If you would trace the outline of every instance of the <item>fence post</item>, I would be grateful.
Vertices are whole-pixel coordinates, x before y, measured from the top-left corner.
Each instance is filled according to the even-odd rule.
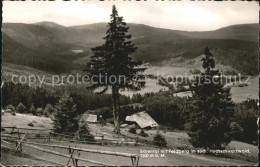
[[[69,154],[71,154],[71,149],[69,145],[68,151],[69,149]]]
[[[13,137],[13,132],[15,127],[12,127],[12,129],[10,133],[10,136]],[[9,140],[9,137],[6,139]]]
[[[136,140],[135,146],[136,145],[137,147],[138,143],[138,139],[139,139],[137,135]]]
[[[17,135],[18,133],[18,139],[21,140],[19,130],[18,131]],[[20,152],[22,152],[22,142],[20,145]]]
[[[133,167],[137,167],[139,162],[139,156],[131,156],[132,165]]]
[[[78,165],[78,159],[71,159],[73,160],[73,164],[77,167]]]
[[[66,166],[68,166],[71,158],[72,160],[74,165],[75,165],[74,162],[75,164],[73,157],[74,150],[73,149],[71,153],[71,148],[69,146],[69,151],[70,157],[68,161]]]
[[[48,141],[49,143],[51,141],[52,133],[50,131]]]
[[[70,148],[69,146],[69,151],[70,157],[67,163],[67,167],[69,165],[70,159],[72,160],[73,164],[73,165],[77,167],[78,165],[78,159],[74,158],[73,159],[73,154],[75,150]],[[71,150],[72,150],[72,151],[71,152]]]
[[[19,129],[17,135],[18,133],[18,139],[20,140],[21,139],[20,136]]]
[[[103,146],[104,145],[104,141],[102,140],[104,140],[104,136],[101,136],[101,145]]]
[[[78,165],[78,160],[79,159],[75,159],[75,163],[77,167]],[[78,151],[78,158],[80,157],[80,153]]]
[[[20,148],[20,152],[22,152],[22,143],[25,138],[25,137],[27,133],[27,131],[22,138],[18,143],[16,147],[16,151],[19,147]]]

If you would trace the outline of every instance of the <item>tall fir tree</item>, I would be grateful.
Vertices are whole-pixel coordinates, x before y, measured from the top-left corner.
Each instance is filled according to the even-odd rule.
[[[207,150],[210,149],[223,148],[230,142],[232,137],[231,132],[230,123],[232,122],[234,114],[234,104],[231,99],[230,88],[223,88],[224,84],[222,83],[222,79],[219,70],[212,70],[215,66],[215,61],[212,55],[207,46],[204,51],[205,56],[202,60],[203,62],[202,66],[205,70],[205,73],[201,73],[199,77],[197,77],[190,87],[191,87],[193,97],[192,98],[190,121],[188,125],[188,136],[189,134],[191,144],[195,147],[204,148]]]
[[[142,71],[145,69],[136,68],[143,63],[139,61],[133,61],[130,56],[135,52],[137,48],[131,42],[131,35],[128,34],[128,30],[129,28],[123,20],[123,17],[118,16],[118,13],[114,5],[112,9],[112,13],[110,16],[110,21],[108,24],[108,29],[106,35],[103,39],[105,39],[105,43],[101,46],[95,47],[97,48],[92,48],[93,54],[90,61],[87,65],[87,70],[92,78],[92,84],[91,88],[95,88],[100,87],[104,89],[100,93],[104,93],[110,88],[112,89],[113,111],[115,129],[114,130],[115,133],[120,133],[120,109],[119,96],[120,98],[119,90],[130,89],[135,89],[138,84],[138,72]]]
[[[73,101],[73,100],[67,92],[65,92],[64,95],[62,95],[58,102],[55,106],[56,114],[54,115],[54,119],[55,118],[53,123],[54,125],[55,132],[60,133],[71,133],[71,134],[75,133],[78,129],[78,123],[76,109],[76,105]]]

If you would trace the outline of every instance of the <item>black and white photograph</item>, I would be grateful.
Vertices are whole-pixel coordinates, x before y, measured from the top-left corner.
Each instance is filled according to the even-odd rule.
[[[4,1],[2,3],[1,95],[1,166],[177,166],[258,166],[259,124],[259,1],[226,1],[152,0],[72,0],[36,1],[32,0],[16,1]]]

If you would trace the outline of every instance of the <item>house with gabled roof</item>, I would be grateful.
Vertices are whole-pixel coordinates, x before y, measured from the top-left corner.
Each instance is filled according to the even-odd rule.
[[[139,112],[134,114],[130,116],[127,116],[125,120],[126,123],[131,124],[137,124],[141,129],[150,128],[154,128],[158,126],[159,126],[157,122],[145,111],[141,111],[143,112]]]

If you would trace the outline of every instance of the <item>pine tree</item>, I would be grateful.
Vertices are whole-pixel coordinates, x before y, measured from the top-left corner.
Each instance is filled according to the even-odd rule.
[[[25,113],[26,111],[26,107],[22,104],[24,103],[19,103],[17,107],[16,108],[17,112],[20,113]]]
[[[212,70],[215,66],[215,61],[207,46],[204,51],[205,57],[202,59],[203,63],[202,67],[205,69],[205,73],[203,73],[198,77],[196,79],[191,86],[192,94],[193,94],[192,101],[191,110],[190,121],[188,125],[188,134],[190,138],[190,141],[193,146],[208,149],[224,148],[231,140],[231,132],[230,123],[232,122],[234,114],[234,105],[231,98],[230,89],[226,88],[223,88],[224,84],[222,82],[221,76],[219,70]]]
[[[100,87],[104,88],[100,93],[104,93],[110,88],[112,89],[113,111],[115,129],[114,130],[115,133],[120,133],[120,115],[120,111],[119,96],[120,98],[119,90],[130,89],[134,89],[141,84],[138,83],[138,72],[142,71],[145,69],[135,68],[142,64],[140,61],[133,61],[130,55],[134,53],[137,48],[131,42],[131,35],[127,34],[129,28],[123,20],[123,17],[118,16],[118,13],[115,6],[113,6],[112,13],[110,16],[110,21],[108,24],[108,29],[104,38],[105,40],[105,44],[92,49],[94,55],[92,56],[90,61],[87,65],[87,70],[90,74],[90,76],[96,76],[92,78],[92,84],[91,88],[95,88]]]
[[[73,133],[77,131],[78,129],[78,122],[76,116],[77,116],[76,109],[76,104],[74,104],[73,100],[68,93],[65,92],[63,96],[59,99],[59,101],[55,106],[56,111],[56,115],[54,117],[55,119],[53,125],[54,123],[54,126],[55,132],[60,133]]]
[[[94,137],[90,132],[90,130],[87,124],[82,124],[84,125],[79,126],[79,130],[77,132],[78,136],[80,140],[92,140],[93,142]]]

